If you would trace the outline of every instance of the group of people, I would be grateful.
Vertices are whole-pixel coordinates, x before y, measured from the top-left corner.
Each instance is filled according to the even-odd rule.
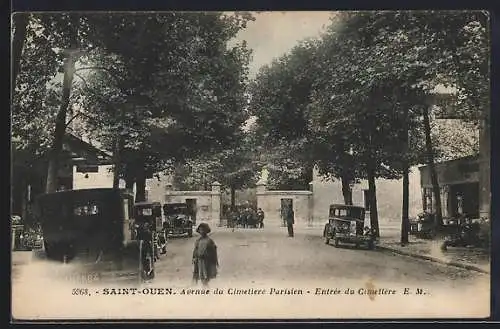
[[[227,215],[227,226],[233,228],[237,227],[248,228],[264,228],[264,220],[265,216],[263,210],[259,207],[256,212],[252,207],[248,206],[240,210],[235,207],[230,209]]]

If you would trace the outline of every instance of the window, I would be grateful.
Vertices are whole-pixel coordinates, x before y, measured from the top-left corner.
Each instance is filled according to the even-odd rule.
[[[77,206],[74,210],[74,214],[77,216],[91,216],[98,215],[99,213],[99,209],[97,205],[95,204],[89,204],[85,205]]]
[[[144,216],[152,216],[153,214],[153,210],[150,208],[144,208],[139,210],[141,215]]]
[[[347,209],[336,209],[335,212],[335,216],[348,216],[348,212]]]
[[[464,214],[464,208],[463,210],[464,203],[463,196],[461,194],[457,194],[456,197],[457,203],[456,212],[459,216],[460,215]]]
[[[76,166],[76,172],[81,173],[95,173],[99,172],[99,166],[95,165],[87,165],[81,164]]]
[[[433,203],[434,203],[432,189],[430,188],[424,188],[424,210],[428,213],[432,213],[434,208]]]

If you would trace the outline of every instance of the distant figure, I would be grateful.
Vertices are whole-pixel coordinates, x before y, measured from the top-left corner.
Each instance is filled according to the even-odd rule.
[[[286,219],[287,208],[282,207],[281,212],[282,226],[285,227],[287,226]]]
[[[264,221],[265,215],[262,209],[260,208],[258,208],[257,214],[258,224],[260,228],[264,228]]]
[[[257,227],[256,218],[257,217],[256,213],[254,209],[250,207],[248,207],[247,218],[247,226],[250,227],[255,228]]]
[[[288,207],[287,211],[285,213],[285,218],[287,226],[288,231],[288,235],[289,237],[293,237],[294,235],[293,227],[294,223],[294,212],[292,207]]]
[[[229,226],[232,230],[234,232],[235,227],[238,221],[238,214],[237,210],[233,207],[231,207],[229,212],[228,221]]]
[[[201,223],[195,231],[200,234],[200,238],[196,240],[193,252],[193,257],[192,261],[194,266],[193,275],[193,279],[197,282],[201,280],[203,286],[207,286],[209,281],[217,276],[218,260],[217,251],[217,247],[215,243],[208,235],[211,231],[209,225],[205,223]]]

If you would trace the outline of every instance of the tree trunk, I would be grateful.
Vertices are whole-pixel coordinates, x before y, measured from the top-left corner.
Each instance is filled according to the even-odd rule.
[[[29,185],[25,177],[23,177],[21,186],[22,190],[21,209],[21,216],[23,223],[27,223],[28,217],[27,219],[28,209],[28,191]]]
[[[56,192],[57,188],[59,165],[59,158],[62,150],[66,127],[66,118],[69,106],[71,89],[75,70],[75,61],[74,54],[69,50],[64,65],[64,73],[61,104],[56,117],[55,129],[49,155],[48,168],[46,186],[46,193]],[[73,50],[78,48],[78,19],[75,15],[73,19],[74,28],[71,32],[71,49]]]
[[[136,194],[135,201],[137,202],[141,202],[146,201],[146,174],[145,165],[144,161],[141,161],[141,162],[137,164],[136,171],[137,175],[136,176]]]
[[[402,134],[401,139],[403,143],[404,151],[402,165],[403,176],[402,207],[401,234],[401,245],[404,246],[409,243],[409,230],[410,226],[409,219],[409,158],[409,138],[408,115],[408,109],[404,113],[404,128]]]
[[[432,143],[431,134],[430,122],[429,115],[429,108],[425,105],[423,112],[423,120],[424,126],[426,147],[427,159],[427,164],[429,167],[433,192],[433,196],[435,199],[435,223],[438,228],[443,224],[442,218],[442,211],[440,189],[438,182],[438,179],[434,161],[434,151]]]
[[[403,194],[402,211],[401,234],[401,244],[406,246],[409,242],[409,169],[407,161],[403,165]]]
[[[129,162],[125,166],[125,186],[127,190],[132,190],[135,182],[135,178],[132,166]]]
[[[342,188],[342,192],[344,200],[345,205],[351,205],[353,204],[352,197],[352,191],[350,186],[351,180],[345,175],[344,174],[341,178]]]
[[[380,237],[378,217],[377,204],[376,192],[375,173],[373,169],[373,166],[369,165],[367,172],[369,188],[370,200],[370,224],[375,233],[375,235],[378,239]]]
[[[23,13],[17,13],[13,15],[14,26],[14,30],[15,28],[12,44],[12,58],[13,62],[12,73],[12,84],[11,89],[15,91],[15,86],[18,74],[20,70],[20,66],[22,54],[26,37],[27,26],[29,21],[29,14]]]
[[[230,187],[231,199],[231,208],[234,208],[235,207],[236,195],[236,190],[234,186],[235,185],[231,185]]]
[[[123,137],[121,135],[117,135],[116,140],[116,142],[114,154],[114,161],[113,182],[113,188],[115,189],[119,189],[120,178],[121,164],[121,157],[123,141]]]

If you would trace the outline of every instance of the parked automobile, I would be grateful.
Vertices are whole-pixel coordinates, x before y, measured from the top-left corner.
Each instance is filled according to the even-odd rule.
[[[24,230],[22,237],[22,245],[26,251],[27,250],[42,249],[43,247],[43,235],[41,230],[42,229],[36,226],[35,227],[31,227]]]
[[[375,235],[372,229],[364,225],[365,217],[365,208],[357,206],[332,204],[330,207],[328,223],[325,224],[323,235],[326,244],[329,244],[332,239],[336,248],[341,242],[354,244],[357,248],[364,243],[369,249],[374,249],[375,243]]]
[[[59,261],[70,262],[78,258],[79,262],[89,265],[103,263],[115,264],[122,268],[132,266],[137,269],[142,278],[146,279],[154,277],[154,262],[149,261],[154,257],[153,249],[146,246],[152,244],[151,232],[155,228],[143,223],[134,221],[133,204],[133,195],[123,190],[108,188],[60,191],[53,193],[43,194],[36,199],[36,215],[42,227],[44,248],[47,258]]]
[[[167,250],[167,239],[166,234],[163,223],[164,221],[162,214],[162,205],[158,202],[140,202],[134,204],[134,216],[136,225],[147,223],[154,229],[152,230],[153,236],[153,247],[155,258],[156,259],[160,258],[160,254],[166,254]]]
[[[480,219],[474,219],[461,216],[462,217],[457,217],[447,221],[444,226],[446,233],[445,238],[441,246],[442,250],[446,250],[450,247],[465,247],[469,246],[480,247],[487,244],[486,240],[481,235],[481,228]]]
[[[168,236],[182,235],[186,235],[191,238],[193,234],[193,224],[192,215],[188,206],[186,203],[167,203],[163,205],[164,215],[165,216],[164,227],[166,232]]]
[[[415,218],[410,220],[410,234],[414,235],[421,238],[433,238],[435,233],[435,221],[434,214],[426,213],[421,213]]]

